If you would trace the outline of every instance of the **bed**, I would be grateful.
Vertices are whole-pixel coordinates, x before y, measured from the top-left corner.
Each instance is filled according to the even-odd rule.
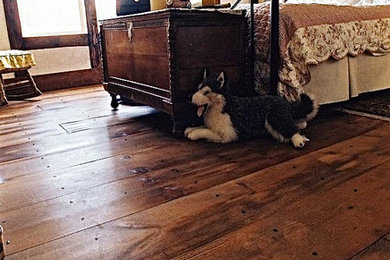
[[[303,92],[313,93],[321,104],[330,103],[346,100],[361,93],[383,89],[390,88],[390,5],[358,5],[301,4],[294,0],[289,3],[280,4],[276,1],[255,5],[253,22],[254,40],[254,74],[255,89],[262,94],[274,92],[293,102]],[[251,10],[249,5],[240,5],[240,8]],[[385,4],[387,0],[380,3]]]

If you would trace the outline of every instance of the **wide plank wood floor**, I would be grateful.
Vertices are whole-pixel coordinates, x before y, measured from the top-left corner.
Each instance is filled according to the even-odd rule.
[[[267,136],[258,140],[222,145],[176,138],[171,135],[169,117],[145,106],[120,106],[118,111],[111,111],[110,98],[101,85],[50,92],[28,101],[13,102],[0,110],[0,223],[4,228],[6,259],[157,259],[390,259],[390,123],[332,111],[328,109],[323,110],[304,132],[311,140],[303,150],[297,150],[287,144],[279,144]]]

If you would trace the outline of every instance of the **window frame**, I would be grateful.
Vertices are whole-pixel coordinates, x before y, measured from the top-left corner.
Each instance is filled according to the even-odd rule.
[[[67,88],[97,84],[103,83],[102,72],[102,62],[100,57],[101,49],[99,41],[98,26],[96,13],[95,0],[84,0],[87,24],[87,34],[62,35],[56,36],[26,37],[22,36],[21,24],[17,0],[3,0],[6,21],[10,45],[12,49],[30,50],[39,49],[67,47],[88,46],[89,48],[91,69],[87,69],[72,71],[66,71],[58,73],[45,74],[33,76],[40,90],[44,91]]]
[[[87,34],[79,34],[46,36],[28,37],[23,37],[22,33],[21,24],[17,0],[3,0],[3,1],[10,44],[11,49],[29,50],[51,48],[69,47],[84,46],[89,46],[91,62],[91,68],[95,68],[99,66],[100,62],[97,22],[95,2],[94,0],[84,0],[87,28]]]

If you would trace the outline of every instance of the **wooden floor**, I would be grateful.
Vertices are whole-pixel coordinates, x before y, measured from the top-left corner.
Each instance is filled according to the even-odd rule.
[[[248,259],[390,259],[390,123],[336,112],[323,112],[304,132],[311,140],[303,150],[296,150],[290,145],[278,143],[267,137],[255,141],[221,145],[175,138],[169,133],[170,118],[147,107],[120,106],[118,111],[111,111],[109,96],[99,86],[46,93],[29,101],[13,102],[0,110],[0,223],[4,228],[6,259]]]

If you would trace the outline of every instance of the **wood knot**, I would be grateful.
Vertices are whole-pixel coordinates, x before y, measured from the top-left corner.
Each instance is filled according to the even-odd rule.
[[[145,167],[137,167],[135,168],[130,171],[130,174],[143,174],[149,172],[149,171],[150,170]]]
[[[148,175],[146,175],[138,180],[142,181],[141,182],[149,184],[153,184],[157,182],[157,180]]]
[[[184,194],[183,190],[181,188],[175,187],[164,187],[163,190],[164,195],[168,197],[170,199],[174,199],[182,197]]]

